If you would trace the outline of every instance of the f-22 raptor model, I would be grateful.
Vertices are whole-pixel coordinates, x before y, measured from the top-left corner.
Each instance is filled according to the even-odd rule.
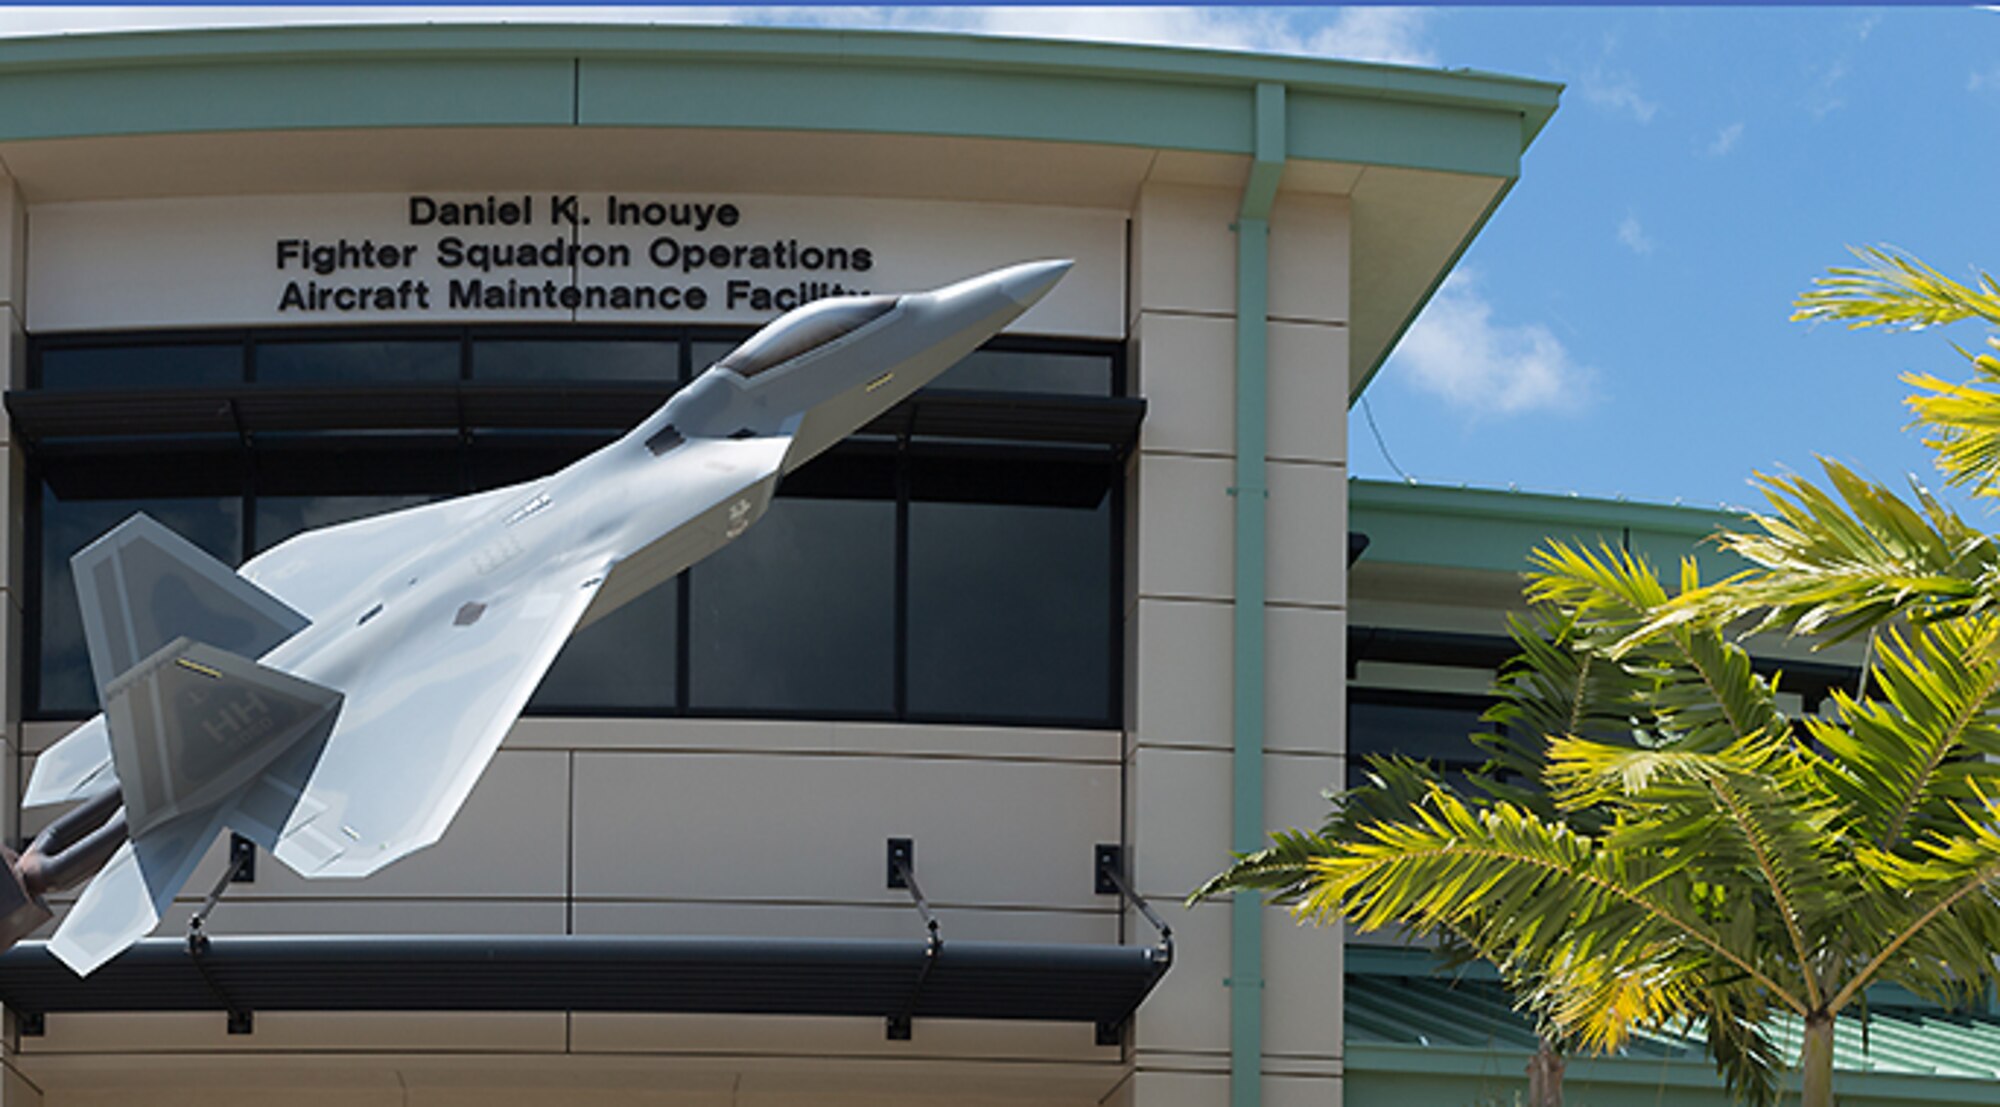
[[[657,586],[738,536],[765,512],[779,479],[864,425],[961,359],[1039,300],[1071,266],[1058,260],[1020,264],[925,293],[827,298],[786,313],[725,356],[625,436],[544,479],[303,533],[231,570],[157,522],[138,514],[76,554],[72,562],[102,712],[38,757],[23,806],[76,803],[8,865],[0,884],[0,949],[51,918],[44,895],[94,875],[47,948],[83,976],[149,933],[219,831],[234,829],[306,877],[362,877],[439,840],[570,633]]]

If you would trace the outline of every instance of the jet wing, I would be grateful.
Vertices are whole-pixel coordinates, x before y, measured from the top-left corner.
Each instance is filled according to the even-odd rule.
[[[303,876],[361,877],[440,838],[601,585],[607,565],[559,567],[502,595],[446,612],[439,625],[398,646],[394,665],[382,665],[347,689],[342,714],[277,837],[272,853]]]
[[[248,561],[236,572],[311,619],[320,618],[325,608],[343,601],[404,557],[447,537],[524,494],[524,487],[517,485],[312,530],[293,537]]]

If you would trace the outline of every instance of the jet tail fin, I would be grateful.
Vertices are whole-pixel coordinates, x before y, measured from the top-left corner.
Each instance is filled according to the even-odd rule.
[[[103,703],[108,685],[176,637],[185,636],[246,657],[256,657],[308,624],[306,618],[148,516],[138,513],[72,558],[95,683]],[[75,730],[38,758],[22,803],[25,808],[68,802],[100,787],[111,778],[113,767],[105,722],[100,717]]]
[[[49,950],[83,976],[150,931],[236,808],[236,798],[284,756],[304,745],[321,745],[330,733],[342,702],[341,693],[207,645],[179,637],[114,680],[105,689],[105,724],[130,836],[94,878],[58,929]]]
[[[178,637],[186,637],[253,659],[308,625],[308,619],[144,513],[134,515],[71,558],[94,679],[102,698],[113,681]]]

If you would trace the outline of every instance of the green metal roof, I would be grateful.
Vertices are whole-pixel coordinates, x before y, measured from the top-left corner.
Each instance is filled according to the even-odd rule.
[[[1553,537],[1594,547],[1601,543],[1633,551],[1671,579],[1680,558],[1694,553],[1707,581],[1747,567],[1740,559],[1723,553],[1705,541],[1723,528],[1740,529],[1746,525],[1742,515],[1722,508],[1669,505],[1523,492],[1356,479],[1349,482],[1350,529],[1369,535],[1370,544],[1363,561],[1507,572],[1528,570],[1527,554]]]
[[[1391,1089],[1408,1102],[1467,1103],[1484,1095],[1504,1104],[1507,1081],[1524,1084],[1523,1068],[1537,1041],[1531,1021],[1517,1010],[1488,967],[1478,965],[1458,976],[1432,974],[1435,959],[1426,951],[1349,947],[1344,1013],[1346,1070],[1351,1093],[1370,1103]],[[1836,1031],[1836,1088],[1844,1105],[1871,1103],[2000,1103],[2000,1016],[1989,1012],[1947,1013],[1922,1005],[1907,993],[1884,992],[1871,1006],[1867,1028],[1858,1017],[1842,1017]],[[1616,1057],[1571,1059],[1566,1082],[1571,1103],[1723,1104],[1728,1102],[1699,1037],[1689,1033],[1638,1034]],[[1787,1013],[1773,1018],[1768,1028],[1780,1056],[1795,1057],[1801,1045],[1801,1020]]]

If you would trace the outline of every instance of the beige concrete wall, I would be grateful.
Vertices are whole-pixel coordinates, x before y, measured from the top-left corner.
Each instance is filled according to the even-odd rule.
[[[19,807],[16,801],[21,727],[19,667],[22,628],[21,583],[23,562],[22,535],[24,459],[11,433],[11,421],[0,417],[0,585],[0,835],[11,842],[19,832]],[[26,206],[13,179],[0,165],[0,388],[13,389],[25,384],[26,368],[23,294],[25,290],[26,236]],[[0,1107],[25,1107],[43,1102],[39,1088],[18,1070],[11,1018],[0,1032]]]
[[[1131,385],[1151,407],[1128,472],[1126,732],[751,721],[530,719],[517,726],[442,844],[359,884],[303,881],[266,857],[254,884],[234,886],[209,926],[214,933],[681,933],[921,938],[917,913],[881,879],[886,837],[914,837],[920,875],[949,939],[1146,943],[1151,928],[1091,888],[1091,847],[1124,839],[1139,886],[1176,926],[1179,958],[1120,1047],[1096,1046],[1090,1026],[919,1021],[911,1042],[888,1042],[875,1020],[522,1014],[399,1016],[261,1014],[253,1036],[228,1037],[220,1015],[51,1016],[46,1036],[18,1041],[20,1070],[57,1104],[266,1102],[539,1103],[583,1093],[602,1103],[1045,1103],[1222,1104],[1227,1098],[1229,908],[1182,909],[1179,899],[1228,860],[1230,808],[1236,188],[1156,183],[1136,191],[1131,242]],[[1267,558],[1267,822],[1316,824],[1343,769],[1348,218],[1342,201],[1285,194],[1272,218]],[[1339,1101],[1341,948],[1334,932],[1303,929],[1277,911],[1266,913],[1264,1089],[1270,1104]],[[160,928],[175,934],[225,864],[218,842]],[[21,770],[68,727],[8,727]],[[9,533],[5,644],[19,634],[18,539]],[[8,469],[9,518],[17,517],[19,458]]]
[[[211,933],[503,933],[803,935],[922,939],[923,926],[906,893],[884,885],[885,838],[914,837],[920,876],[947,939],[1115,944],[1121,924],[1116,900],[1093,892],[1092,847],[1119,838],[1122,739],[1118,732],[746,721],[529,719],[517,725],[442,842],[362,883],[306,881],[265,857],[252,884],[234,886],[208,923]],[[919,1020],[909,1042],[890,1042],[876,1019],[553,1014],[395,1015],[262,1013],[251,1036],[227,1036],[221,1015],[50,1015],[44,1037],[20,1039],[21,1065],[60,1104],[124,1103],[143,1081],[132,1062],[171,1054],[168,1102],[264,1103],[275,1087],[297,1084],[331,1103],[546,1103],[553,1087],[588,1088],[597,1103],[821,1103],[811,1088],[851,1084],[852,1103],[973,1102],[967,1091],[998,1084],[992,1102],[1090,1104],[1109,1093],[1124,1072],[1121,1049],[1096,1045],[1090,1025]],[[175,935],[226,864],[218,842],[159,929]],[[336,1079],[314,1067],[330,1051],[363,1055]],[[35,723],[26,738],[39,752],[67,728]],[[444,1059],[491,1055],[500,1069],[453,1070]],[[767,1080],[772,1069],[805,1065],[788,1082]],[[522,1082],[495,1072],[537,1073]]]
[[[1141,892],[1171,905],[1228,862],[1231,820],[1233,539],[1235,464],[1236,188],[1155,182],[1141,190],[1133,222],[1131,381],[1150,406],[1133,472],[1129,594],[1131,666],[1127,744],[1127,831]],[[1269,825],[1317,825],[1326,807],[1320,791],[1342,779],[1345,629],[1347,298],[1347,209],[1340,199],[1285,194],[1272,215],[1269,368],[1266,680],[1266,820]],[[1177,937],[1177,965],[1139,1013],[1133,1037],[1134,1074],[1117,1099],[1141,1107],[1228,1101],[1230,908],[1218,903],[1170,911]],[[1266,912],[1264,1089],[1267,1103],[1339,1101],[1341,963],[1337,932],[1298,928],[1282,911]]]

